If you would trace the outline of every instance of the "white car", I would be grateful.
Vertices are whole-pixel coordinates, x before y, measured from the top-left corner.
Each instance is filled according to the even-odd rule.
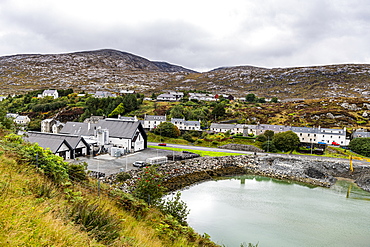
[[[139,167],[139,168],[147,166],[146,162],[144,161],[135,161],[133,164],[134,167]]]

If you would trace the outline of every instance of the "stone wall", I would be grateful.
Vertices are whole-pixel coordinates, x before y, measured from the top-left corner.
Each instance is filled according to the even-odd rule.
[[[337,177],[342,177],[356,180],[359,186],[366,190],[370,191],[370,165],[362,164],[358,164],[354,165],[354,172],[349,172],[349,162],[335,159],[324,159],[318,158],[291,156],[276,156],[272,155],[258,156],[242,155],[240,156],[212,157],[202,157],[194,159],[174,162],[159,166],[157,170],[165,175],[165,180],[164,185],[171,191],[183,188],[190,185],[203,181],[212,179],[212,177],[217,176],[252,174],[281,179],[286,179],[321,186],[329,187],[335,183]],[[137,179],[139,170],[133,170],[129,172],[133,178],[120,185],[120,188],[128,192]],[[114,183],[114,175],[105,179],[107,182]]]

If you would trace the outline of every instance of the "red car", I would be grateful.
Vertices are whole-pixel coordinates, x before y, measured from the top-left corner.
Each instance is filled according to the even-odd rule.
[[[158,146],[166,146],[166,143],[159,143]]]
[[[340,146],[340,144],[336,142],[332,142],[332,145],[339,146]]]

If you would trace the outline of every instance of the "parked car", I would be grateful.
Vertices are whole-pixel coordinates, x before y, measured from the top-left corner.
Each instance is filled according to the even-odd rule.
[[[133,164],[134,167],[139,167],[139,168],[147,166],[147,163],[144,161],[135,161]]]
[[[158,146],[166,146],[166,143],[159,143]]]

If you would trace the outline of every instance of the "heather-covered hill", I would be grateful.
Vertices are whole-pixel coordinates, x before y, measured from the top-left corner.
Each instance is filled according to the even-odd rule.
[[[0,86],[3,94],[14,93],[19,93],[31,90],[49,88],[73,88],[77,90],[91,91],[104,90],[117,92],[123,89],[133,89],[140,93],[150,94],[154,92],[161,92],[171,90],[199,90],[208,91],[217,94],[231,94],[235,96],[244,96],[249,93],[254,93],[260,97],[285,99],[300,98],[308,99],[328,97],[368,97],[370,93],[370,64],[347,64],[320,66],[285,68],[264,68],[249,66],[224,67],[201,73],[165,62],[159,62],[151,61],[142,57],[125,52],[105,49],[105,50],[90,51],[62,54],[36,55],[19,55],[0,57]]]

